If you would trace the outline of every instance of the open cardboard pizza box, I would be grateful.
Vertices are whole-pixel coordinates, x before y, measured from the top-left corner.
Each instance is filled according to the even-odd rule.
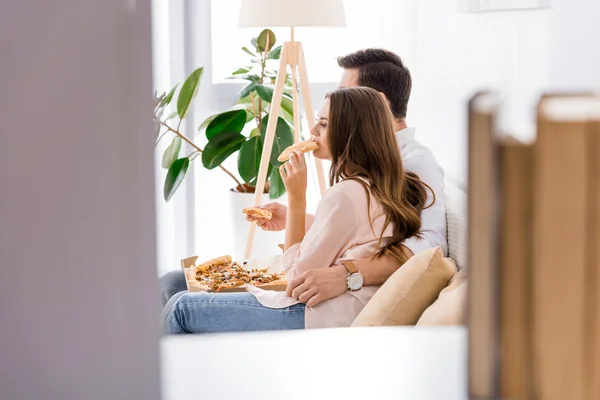
[[[268,273],[282,273],[281,256],[277,256],[252,259],[248,260],[245,264],[240,262],[239,264],[248,270],[255,269],[263,269],[268,268]],[[188,269],[196,264],[198,256],[193,256],[181,260],[181,265],[184,271],[186,278],[186,284],[189,292],[200,292],[204,291],[213,292],[212,290],[207,290],[199,285],[197,286],[190,283],[187,278],[187,273]],[[256,286],[264,290],[281,291],[285,291],[287,288],[287,282],[282,284],[280,280],[279,282],[270,283],[259,286]],[[223,289],[218,292],[220,293],[237,292],[247,292],[246,285]]]

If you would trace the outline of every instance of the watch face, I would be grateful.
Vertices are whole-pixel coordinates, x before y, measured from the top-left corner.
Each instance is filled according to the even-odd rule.
[[[348,283],[348,288],[351,290],[358,290],[362,287],[363,283],[363,278],[362,274],[358,273],[354,273],[349,276],[347,281]]]

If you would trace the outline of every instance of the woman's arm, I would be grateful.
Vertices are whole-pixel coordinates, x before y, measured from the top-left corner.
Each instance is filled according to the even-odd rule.
[[[288,162],[287,162],[280,167],[280,173],[288,194],[288,203],[289,205],[286,217],[285,240],[284,250],[286,251],[296,244],[302,242],[306,232],[306,201],[307,179],[307,171],[304,154],[300,154],[296,152],[292,154]]]
[[[285,240],[285,246],[284,250],[287,250],[295,244],[300,243],[304,238],[306,231],[306,199],[297,199],[289,198],[289,205],[286,219]]]
[[[357,219],[353,200],[341,189],[334,189],[327,192],[320,203],[312,225],[306,234],[306,200],[307,174],[304,154],[294,153],[288,162],[281,166],[280,172],[288,193],[289,205],[288,213],[286,222],[285,247],[282,263],[288,280],[307,270],[330,267],[335,260],[352,241],[357,231]]]
[[[314,215],[312,214],[307,213],[306,216],[305,229],[306,227],[305,231],[308,232],[314,221]]]

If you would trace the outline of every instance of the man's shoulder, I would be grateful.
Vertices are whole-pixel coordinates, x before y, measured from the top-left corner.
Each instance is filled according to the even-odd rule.
[[[421,177],[427,183],[428,179],[444,180],[444,172],[430,149],[415,139],[404,142],[400,147],[400,149],[403,162],[406,171],[415,173]]]

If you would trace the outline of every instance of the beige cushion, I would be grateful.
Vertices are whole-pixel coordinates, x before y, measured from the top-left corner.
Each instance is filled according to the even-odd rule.
[[[436,299],[443,288],[447,286],[450,279],[456,271],[456,267],[453,261],[444,257],[441,248],[436,247],[417,254],[412,257],[392,275],[380,289],[374,295],[354,321],[352,326],[381,326],[412,325],[416,324],[422,314]]]
[[[453,276],[448,286],[442,290],[437,300],[429,307],[425,311],[417,323],[418,326],[437,325],[462,325],[466,324],[466,317],[467,295],[468,290],[467,269],[464,268]]]

